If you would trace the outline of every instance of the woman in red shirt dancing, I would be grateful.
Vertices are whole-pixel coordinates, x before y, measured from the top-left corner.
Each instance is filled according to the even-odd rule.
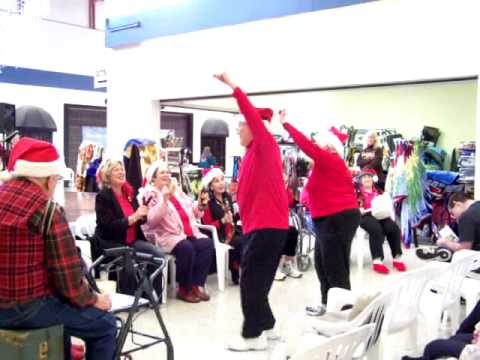
[[[354,189],[352,177],[345,163],[341,157],[342,147],[338,132],[331,129],[317,137],[315,142],[309,139],[285,120],[286,113],[283,109],[280,113],[280,120],[286,130],[303,152],[313,160],[314,164],[306,186],[309,198],[310,208],[316,234],[315,253],[315,268],[321,285],[322,305],[314,307],[307,307],[307,314],[314,316],[325,314],[328,292],[329,288],[336,287],[350,289],[350,255],[351,243],[360,222],[360,215]]]

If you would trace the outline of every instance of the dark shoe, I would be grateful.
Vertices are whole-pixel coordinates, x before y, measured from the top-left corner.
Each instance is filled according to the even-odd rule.
[[[192,291],[193,295],[200,299],[202,301],[208,301],[210,300],[210,296],[198,286],[194,286],[192,289]]]
[[[450,250],[446,248],[438,247],[424,247],[416,250],[416,255],[420,258],[424,260],[429,260],[434,259],[440,261],[447,262],[451,261],[451,260],[453,256],[453,252]]]
[[[179,289],[177,293],[177,299],[190,303],[198,303],[201,301],[200,298],[193,294],[193,292],[187,292]]]
[[[231,270],[231,275],[232,281],[234,285],[239,285],[239,270]]]
[[[421,360],[424,358],[422,357],[417,357],[403,356],[401,360]]]
[[[416,255],[421,259],[426,260],[430,260],[435,258],[438,256],[436,247],[423,247],[416,250]]]

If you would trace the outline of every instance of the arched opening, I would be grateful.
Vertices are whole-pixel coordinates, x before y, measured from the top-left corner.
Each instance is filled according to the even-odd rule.
[[[203,125],[201,129],[201,153],[205,147],[209,146],[213,155],[215,156],[218,165],[225,169],[226,159],[226,139],[229,135],[229,131],[228,124],[224,120],[218,119],[208,119]]]

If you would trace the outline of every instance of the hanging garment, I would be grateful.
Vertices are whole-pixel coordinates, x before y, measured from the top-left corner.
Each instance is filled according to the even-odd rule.
[[[138,189],[142,187],[143,183],[142,169],[141,166],[140,151],[137,145],[133,144],[130,150],[130,157],[128,158],[124,155],[124,162],[126,174],[126,179],[128,183],[132,186],[134,190],[134,194],[138,194]]]
[[[82,192],[93,191],[97,192],[98,188],[96,185],[96,173],[98,167],[102,160],[103,152],[103,148],[101,145],[88,141],[84,141],[80,146],[77,161],[75,184],[78,192]],[[95,186],[92,186],[92,180],[95,184]],[[87,190],[87,183],[90,184]]]

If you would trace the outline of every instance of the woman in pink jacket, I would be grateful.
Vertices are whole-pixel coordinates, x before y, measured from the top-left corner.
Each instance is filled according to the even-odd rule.
[[[175,256],[176,262],[177,280],[179,284],[177,298],[190,303],[197,303],[201,301],[207,301],[211,298],[205,291],[204,286],[214,254],[214,246],[213,241],[199,231],[193,222],[203,216],[204,207],[202,204],[194,205],[193,201],[176,186],[176,182],[172,180],[168,165],[163,161],[157,161],[150,166],[146,176],[148,183],[140,192],[139,201],[147,205],[149,209],[146,223],[142,227],[147,240],[152,241],[166,252]]]

